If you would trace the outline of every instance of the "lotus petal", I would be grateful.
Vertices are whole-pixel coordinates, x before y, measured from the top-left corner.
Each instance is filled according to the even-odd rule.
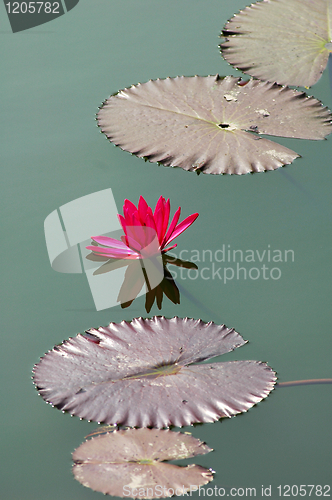
[[[197,489],[213,479],[212,471],[194,464],[183,467],[162,462],[166,460],[175,460],[187,458],[207,453],[213,450],[191,435],[167,430],[154,430],[146,429],[131,429],[116,431],[95,437],[84,442],[73,454],[74,465],[73,470],[76,479],[84,485],[102,493],[120,497],[146,498],[165,497],[172,496],[177,489],[179,495],[191,489],[194,485]]]
[[[228,21],[223,30],[223,35],[227,41],[220,45],[223,57],[232,65],[253,76],[263,80],[275,81],[281,84],[310,87],[318,81],[327,64],[329,55],[332,49],[331,39],[332,25],[332,0],[262,0],[247,7]]]
[[[104,133],[111,141],[125,150],[151,161],[160,162],[167,166],[177,166],[186,170],[214,174],[241,174],[273,170],[291,162],[299,155],[285,147],[259,136],[263,134],[285,137],[320,140],[332,132],[331,113],[319,101],[293,89],[266,82],[251,80],[245,82],[230,76],[222,78],[217,75],[205,77],[179,77],[146,82],[121,91],[107,100],[98,113],[98,123]]]
[[[84,336],[80,334],[49,351],[34,368],[34,382],[43,398],[57,408],[88,420],[135,427],[151,427],[186,426],[196,422],[213,422],[224,416],[230,417],[247,410],[267,396],[273,388],[276,379],[275,374],[265,363],[254,361],[232,361],[223,363],[195,364],[230,351],[246,343],[236,331],[223,326],[192,319],[155,317],[151,319],[136,318],[131,322],[111,323],[106,327],[88,330]]]

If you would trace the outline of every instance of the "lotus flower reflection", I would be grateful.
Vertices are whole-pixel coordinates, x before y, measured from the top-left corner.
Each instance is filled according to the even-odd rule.
[[[178,224],[181,208],[177,209],[169,226],[170,208],[170,201],[160,197],[153,212],[143,197],[141,196],[137,207],[130,201],[126,199],[123,208],[123,215],[118,215],[121,224],[124,231],[125,235],[121,237],[121,241],[105,236],[90,237],[97,245],[85,247],[94,253],[99,256],[115,259],[141,259],[150,256],[166,252],[177,246],[176,244],[169,246],[172,241],[189,227],[198,217],[198,213],[193,214],[188,217]]]

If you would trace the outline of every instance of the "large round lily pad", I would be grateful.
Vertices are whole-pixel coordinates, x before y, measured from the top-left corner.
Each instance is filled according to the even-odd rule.
[[[206,484],[213,479],[212,471],[194,464],[183,467],[172,464],[164,463],[165,460],[175,460],[188,458],[207,453],[213,450],[191,435],[167,430],[146,429],[130,429],[116,431],[87,440],[73,453],[74,466],[73,471],[75,478],[85,486],[102,493],[121,497],[144,498],[168,497],[174,494],[180,495]]]
[[[177,166],[186,170],[214,174],[243,174],[273,170],[291,162],[300,155],[281,145],[259,136],[262,134],[295,138],[321,140],[332,131],[331,113],[317,100],[293,89],[255,80],[245,82],[230,76],[221,78],[217,75],[205,77],[178,77],[152,81],[125,89],[107,99],[98,114],[98,123],[101,129],[111,141],[125,150],[154,162],[160,162],[168,166]]]
[[[265,363],[254,361],[235,361],[207,364],[202,361],[228,352],[246,343],[236,331],[223,326],[192,319],[155,317],[151,319],[136,318],[131,322],[111,323],[106,327],[88,330],[86,334],[70,339],[46,354],[34,368],[34,382],[43,398],[57,408],[85,419],[134,427],[150,427],[186,426],[196,422],[213,422],[222,417],[229,417],[247,410],[267,396],[273,388],[276,379],[275,374]]]
[[[228,21],[223,30],[223,35],[227,41],[221,44],[222,55],[229,63],[247,73],[263,80],[275,81],[281,84],[310,87],[318,81],[328,62],[329,54],[332,50],[332,0],[262,0],[247,7]]]

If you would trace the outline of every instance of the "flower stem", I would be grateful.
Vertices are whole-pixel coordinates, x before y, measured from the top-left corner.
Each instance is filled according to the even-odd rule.
[[[304,385],[326,384],[332,384],[332,378],[327,378],[323,379],[315,379],[301,380],[293,381],[281,382],[277,383],[277,387],[286,387]]]

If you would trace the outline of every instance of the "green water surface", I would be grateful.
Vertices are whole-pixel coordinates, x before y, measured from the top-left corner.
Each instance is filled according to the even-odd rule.
[[[103,497],[74,481],[71,471],[71,453],[97,425],[64,415],[43,402],[31,383],[31,368],[48,349],[85,329],[146,315],[143,298],[138,298],[128,310],[117,307],[96,312],[85,275],[56,273],[50,266],[42,227],[46,216],[65,202],[111,187],[119,209],[126,197],[136,203],[142,194],[153,207],[160,195],[170,198],[173,212],[181,205],[184,217],[199,211],[197,222],[178,239],[178,250],[197,250],[240,249],[293,251],[294,258],[278,263],[281,279],[234,279],[225,283],[217,277],[178,280],[188,293],[182,294],[180,306],[165,299],[162,314],[168,317],[176,315],[223,323],[236,329],[250,343],[220,359],[256,359],[268,362],[277,372],[280,381],[331,377],[331,232],[332,136],[322,142],[276,139],[303,156],[289,166],[273,172],[242,176],[200,175],[149,163],[113,147],[97,129],[94,115],[104,99],[118,90],[146,80],[181,75],[241,75],[220,57],[217,38],[226,20],[247,4],[246,0],[82,0],[70,12],[47,24],[13,35],[4,8],[0,5],[2,225],[1,348],[1,443],[0,500],[83,500]],[[272,499],[278,498],[277,485],[331,485],[331,385],[278,388],[266,400],[243,415],[215,423],[185,429],[215,449],[213,453],[187,461],[215,469],[214,486],[257,488],[256,497],[261,498],[261,488],[272,485]],[[328,106],[332,105],[327,71],[310,92]],[[154,305],[150,316],[161,313]]]

